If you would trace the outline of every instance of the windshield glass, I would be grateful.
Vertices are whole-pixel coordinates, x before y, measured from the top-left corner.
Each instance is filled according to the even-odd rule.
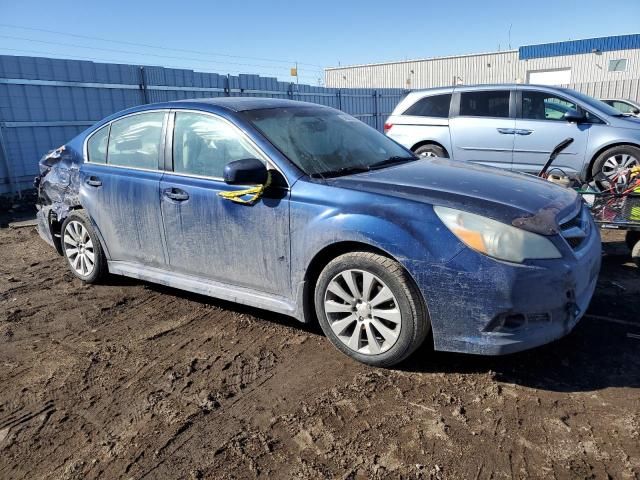
[[[615,116],[621,116],[621,112],[609,105],[602,101],[595,98],[574,90],[566,89],[565,91],[575,97],[589,106],[595,108],[608,115]]]
[[[316,176],[335,176],[356,173],[397,163],[415,160],[417,157],[382,134],[351,116],[332,109],[309,107],[294,107],[273,109],[251,110],[244,113],[246,118],[277,148],[306,174]]]

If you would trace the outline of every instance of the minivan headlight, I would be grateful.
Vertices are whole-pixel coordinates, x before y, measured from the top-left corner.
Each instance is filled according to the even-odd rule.
[[[561,254],[551,241],[543,236],[523,230],[483,216],[459,210],[441,206],[434,206],[434,211],[447,228],[462,242],[470,248],[484,254],[495,258],[512,262],[522,263],[524,259],[547,259],[562,258]]]

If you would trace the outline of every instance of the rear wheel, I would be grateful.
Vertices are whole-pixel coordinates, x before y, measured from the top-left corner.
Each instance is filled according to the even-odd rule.
[[[435,157],[448,158],[448,156],[443,148],[437,145],[432,144],[428,144],[419,147],[413,152],[420,157]]]
[[[629,249],[629,250],[633,250],[634,246],[639,242],[640,242],[640,231],[627,231],[626,234],[625,238],[625,242]]]
[[[79,210],[73,212],[67,217],[63,223],[61,231],[61,240],[63,253],[73,274],[78,278],[88,283],[95,283],[99,281],[107,271],[106,258],[98,238],[88,217],[84,211]]]
[[[378,254],[367,252],[355,252],[342,255],[331,261],[320,274],[316,287],[315,298],[316,312],[323,332],[340,351],[361,362],[376,366],[392,366],[404,360],[422,344],[430,328],[428,316],[419,292],[402,266],[393,260]]]
[[[595,160],[592,169],[592,176],[602,188],[608,189],[615,184],[623,186],[629,182],[629,175],[623,173],[629,168],[640,165],[640,149],[629,145],[623,145],[608,149],[599,155]]]
[[[631,252],[631,256],[633,260],[640,269],[640,240],[638,241],[637,241],[633,247]]]

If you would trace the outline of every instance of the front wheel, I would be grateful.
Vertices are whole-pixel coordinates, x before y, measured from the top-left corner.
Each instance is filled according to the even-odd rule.
[[[96,283],[107,273],[107,264],[105,256],[98,238],[88,216],[81,210],[71,212],[63,223],[61,231],[63,253],[73,274],[79,279],[88,283]]]
[[[386,367],[394,365],[405,359],[422,344],[430,328],[428,315],[420,294],[413,282],[401,265],[390,258],[370,252],[352,252],[340,256],[330,262],[321,273],[316,286],[315,305],[320,325],[325,334],[340,351],[359,361],[370,365]]]

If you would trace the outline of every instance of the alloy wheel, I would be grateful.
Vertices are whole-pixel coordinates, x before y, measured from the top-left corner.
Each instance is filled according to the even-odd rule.
[[[72,220],[67,224],[64,232],[63,241],[65,253],[70,265],[76,273],[84,277],[91,275],[95,267],[95,253],[93,243],[85,226],[78,221]]]
[[[375,355],[383,353],[391,348],[398,340],[401,328],[401,313],[395,296],[386,284],[377,276],[364,270],[350,269],[342,272],[335,276],[329,283],[324,295],[324,310],[331,329],[338,339],[352,350],[362,354]]]
[[[637,158],[632,155],[624,153],[620,153],[611,156],[605,160],[602,166],[601,171],[609,180],[613,180],[613,178],[621,173],[626,169],[639,165],[640,163]],[[620,175],[617,179],[616,183],[619,185],[623,185],[627,184],[629,180],[626,175]]]

